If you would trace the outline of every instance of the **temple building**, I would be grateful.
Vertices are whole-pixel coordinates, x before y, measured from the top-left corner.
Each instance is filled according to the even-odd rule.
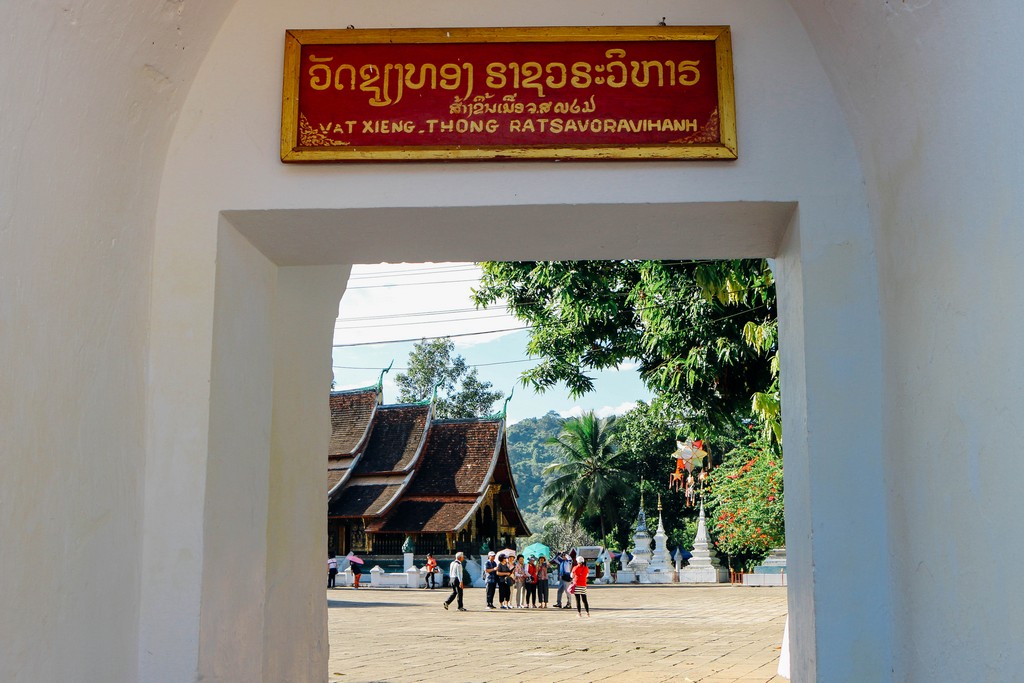
[[[530,534],[517,506],[517,495],[508,455],[504,414],[481,418],[459,419],[435,419],[431,403],[383,405],[381,386],[330,393],[332,432],[328,461],[328,551],[337,555],[354,553],[378,556],[399,556],[407,538],[411,538],[417,554],[449,555],[461,550],[468,555],[480,554],[482,548],[512,547],[515,537]]]

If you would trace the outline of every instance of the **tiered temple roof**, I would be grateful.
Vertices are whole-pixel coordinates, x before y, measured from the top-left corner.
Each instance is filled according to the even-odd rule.
[[[380,402],[380,393],[376,389],[345,392],[332,392],[330,398],[332,433],[328,455],[328,491],[334,490],[346,481],[351,474],[354,466],[366,443],[374,416]]]
[[[331,393],[332,446],[328,461],[329,518],[364,520],[366,532],[390,534],[453,533],[464,529],[486,499],[500,509],[506,526],[523,536],[529,533],[516,504],[517,495],[509,462],[503,417],[455,420],[433,419],[431,404],[380,405],[380,387]]]

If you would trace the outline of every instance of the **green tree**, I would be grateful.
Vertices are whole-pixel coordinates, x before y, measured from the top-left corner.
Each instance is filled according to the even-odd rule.
[[[708,480],[706,501],[711,513],[710,521],[716,545],[720,550],[740,559],[741,564],[760,559],[772,548],[785,544],[783,474],[782,461],[775,448],[762,437],[757,437],[730,452],[722,465],[713,469]]]
[[[773,275],[765,260],[695,261],[620,261],[484,262],[482,284],[473,294],[478,307],[505,301],[509,312],[532,326],[527,351],[541,358],[540,364],[523,372],[522,380],[540,391],[563,382],[574,396],[593,390],[592,370],[614,368],[627,361],[638,361],[641,375],[665,410],[685,419],[693,436],[706,437],[750,419],[777,419],[769,399],[777,396],[776,301]],[[755,396],[760,396],[759,410],[754,409]]]
[[[624,548],[632,543],[632,526],[638,515],[641,488],[645,495],[645,512],[656,525],[658,494],[662,494],[662,518],[670,532],[684,527],[689,519],[695,519],[695,510],[686,507],[683,494],[667,490],[667,481],[676,464],[672,455],[676,448],[677,433],[683,429],[682,423],[665,414],[658,406],[638,401],[635,406],[616,421],[616,438],[619,449],[619,465],[625,474],[629,485],[629,495],[622,500],[623,518],[615,533],[615,540]]]
[[[615,434],[620,453],[620,467],[634,479],[634,489],[639,491],[639,482],[644,481],[654,484],[654,490],[664,490],[670,473],[675,469],[675,461],[672,455],[676,448],[677,435],[683,428],[681,422],[665,414],[658,405],[638,401],[633,408],[617,419]]]
[[[396,375],[395,380],[399,388],[399,402],[412,402],[430,399],[436,389],[435,413],[442,418],[479,417],[493,412],[495,402],[503,397],[502,391],[491,391],[492,383],[479,380],[477,369],[469,367],[463,357],[454,353],[454,343],[448,338],[418,341],[409,355],[407,372]]]
[[[566,520],[577,519],[586,527],[588,521],[596,521],[600,538],[606,537],[608,526],[618,524],[621,497],[629,492],[626,477],[618,465],[618,456],[613,443],[614,417],[598,419],[592,411],[578,418],[570,419],[564,423],[561,434],[550,441],[559,453],[560,460],[545,469],[545,473],[554,475],[545,488],[544,506],[555,506],[561,519]]]

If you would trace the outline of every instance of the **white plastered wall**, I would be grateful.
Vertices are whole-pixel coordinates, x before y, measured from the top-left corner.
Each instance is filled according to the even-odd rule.
[[[230,663],[245,661],[253,680],[305,680],[326,674],[319,585],[323,535],[320,522],[301,526],[302,483],[322,480],[321,449],[286,459],[300,433],[294,421],[279,419],[283,399],[325,391],[316,370],[329,367],[328,333],[314,326],[287,337],[267,321],[281,295],[267,283],[284,268],[298,292],[334,284],[307,318],[323,325],[344,285],[343,271],[322,272],[306,264],[465,258],[776,256],[782,282],[785,400],[806,410],[787,412],[788,522],[796,667],[802,680],[880,680],[890,664],[886,500],[877,490],[875,506],[851,520],[854,493],[842,484],[867,472],[882,480],[878,303],[867,207],[855,151],[827,79],[795,14],[785,2],[651,3],[640,9],[602,3],[432,4],[429,8],[410,2],[377,5],[306,2],[297,7],[255,0],[236,5],[194,82],[171,147],[160,196],[154,263],[145,536],[139,677],[145,680],[225,679]],[[741,157],[737,162],[283,166],[276,160],[283,33],[286,28],[317,26],[645,24],[663,17],[680,24],[730,24],[734,38]],[[251,588],[265,604],[262,633],[223,626],[236,617],[241,596],[222,584],[227,559],[248,553],[267,553],[265,584]],[[275,350],[271,432],[267,434],[265,391],[249,423],[236,424],[243,397],[226,393],[219,380],[253,364],[265,364],[270,342]],[[266,491],[267,534],[242,529],[235,506],[261,501]],[[277,391],[285,357],[299,363],[290,394]],[[242,427],[266,448],[231,447],[230,436]],[[256,300],[250,312],[223,305],[243,292]],[[241,485],[227,475],[226,463],[246,468]],[[223,344],[255,333],[251,343],[238,343],[225,361]],[[736,230],[716,245],[708,232]],[[265,365],[248,381],[263,387]],[[301,363],[289,350],[293,345],[309,355]],[[387,211],[418,206],[409,217]],[[165,580],[174,590],[147,590]],[[739,202],[768,202],[746,211]],[[317,569],[304,580],[300,567]],[[292,315],[277,309],[275,321]]]
[[[198,663],[198,633],[202,556],[210,407],[198,388],[211,377],[216,210],[274,204],[268,181],[247,190],[233,176],[247,178],[276,154],[276,119],[266,103],[277,97],[279,65],[261,46],[279,46],[284,27],[631,23],[731,22],[736,30],[741,161],[735,165],[578,166],[393,167],[279,170],[290,197],[295,185],[309,185],[295,206],[432,203],[491,203],[583,201],[591,193],[674,201],[742,196],[801,201],[798,221],[781,248],[783,334],[787,357],[803,357],[809,330],[802,267],[830,244],[877,250],[882,331],[880,352],[869,338],[859,352],[884,363],[884,383],[877,393],[860,387],[844,406],[882,406],[885,432],[871,422],[833,457],[867,453],[873,460],[848,477],[848,492],[832,506],[810,464],[796,469],[793,459],[824,433],[802,429],[798,419],[815,411],[811,391],[797,392],[820,368],[786,363],[788,487],[809,503],[798,514],[790,509],[791,558],[801,567],[814,560],[818,581],[844,577],[826,565],[843,562],[875,572],[865,586],[854,586],[863,603],[850,619],[820,598],[838,587],[790,590],[795,617],[806,618],[811,606],[848,629],[892,634],[892,673],[871,680],[1007,680],[1023,669],[1024,595],[992,579],[1023,564],[1017,485],[1024,480],[1021,423],[1013,412],[1024,386],[1016,351],[1024,318],[1015,314],[1016,280],[1024,245],[1022,194],[1024,82],[1015,77],[1024,58],[1022,6],[1015,0],[955,3],[944,0],[790,0],[818,52],[811,54],[787,7],[778,2],[519,5],[431,5],[429,13],[408,3],[322,4],[287,10],[264,6],[266,25],[247,36],[254,10],[240,7],[209,63],[227,65],[235,53],[256,53],[259,75],[242,111],[222,103],[249,88],[253,74],[236,67],[223,93],[200,87],[185,118],[177,118],[183,99],[233,0],[145,4],[126,0],[66,0],[60,3],[7,2],[0,7],[0,288],[0,679],[33,682],[70,675],[87,681],[158,680],[151,658]],[[859,207],[816,243],[824,217],[804,211],[812,194],[836,216],[847,210],[813,188],[844,187],[854,166],[816,59],[832,81],[862,164],[875,235],[863,237]],[[154,255],[154,214],[170,130],[178,122],[179,158],[164,194],[188,205],[196,194],[181,183],[181,153],[211,169],[231,205],[213,201],[208,181],[196,215],[163,223]],[[826,527],[853,495],[849,509],[869,517],[852,542],[857,555],[811,555],[809,512]],[[817,659],[819,680],[857,680],[842,663],[846,638],[818,620],[813,653],[839,652],[835,660]],[[145,430],[148,385],[179,409]],[[225,145],[200,154],[216,119],[228,113],[238,122]],[[890,592],[873,565],[879,545],[891,547]],[[169,336],[152,354],[168,367],[147,376],[148,339]],[[160,320],[151,328],[148,294],[155,277]],[[839,331],[828,341],[861,344],[860,330],[845,340]],[[471,174],[470,196],[451,189]],[[830,177],[823,158],[832,154],[839,177]],[[172,666],[165,680],[192,680]],[[888,514],[890,535],[873,533]],[[525,177],[540,168],[540,182]]]
[[[1024,81],[1018,77],[1024,58],[1024,5],[1012,0],[967,3],[921,0],[898,2],[801,0],[793,2],[816,45],[858,143],[875,230],[884,341],[884,483],[890,506],[890,543],[893,608],[893,679],[916,681],[1016,680],[1024,669],[1024,594],[1011,583],[1024,561],[1024,521],[1019,502],[1024,473],[1024,422],[1017,413],[1024,390],[1024,370],[1019,351],[1024,329],[1019,300],[1020,265],[1024,259],[1024,127]],[[876,504],[872,495],[858,502],[858,511]],[[870,489],[883,483],[862,479],[856,485]]]
[[[165,154],[178,111],[206,48],[227,12],[228,2],[213,0],[184,13],[179,3],[139,3],[122,0],[70,0],[60,3],[0,2],[0,309],[0,680],[14,683],[62,680],[131,682],[137,674],[145,452],[145,404],[150,284],[156,202]]]

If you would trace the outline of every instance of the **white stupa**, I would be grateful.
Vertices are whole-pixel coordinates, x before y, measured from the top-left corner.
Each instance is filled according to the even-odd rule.
[[[651,544],[651,538],[647,529],[646,516],[641,503],[636,529],[634,535],[634,545],[631,551],[633,558],[628,564],[629,568],[635,572],[640,573],[644,572],[651,563],[652,559]]]
[[[720,566],[716,551],[711,546],[706,524],[703,502],[701,502],[698,521],[698,527],[691,556],[688,566],[682,568],[679,574],[680,583],[720,583],[729,582],[728,570]]]
[[[654,538],[655,545],[652,559],[647,571],[648,583],[671,583],[673,570],[670,553],[667,548],[667,535],[665,531],[661,512],[662,506],[659,493],[658,500],[659,522],[657,531]]]
[[[651,539],[647,529],[646,518],[643,503],[643,495],[641,491],[641,503],[633,539],[633,547],[630,552],[634,558],[624,565],[618,575],[618,583],[632,583],[636,582],[647,583],[646,577],[648,568],[652,560],[652,555],[650,547]]]

